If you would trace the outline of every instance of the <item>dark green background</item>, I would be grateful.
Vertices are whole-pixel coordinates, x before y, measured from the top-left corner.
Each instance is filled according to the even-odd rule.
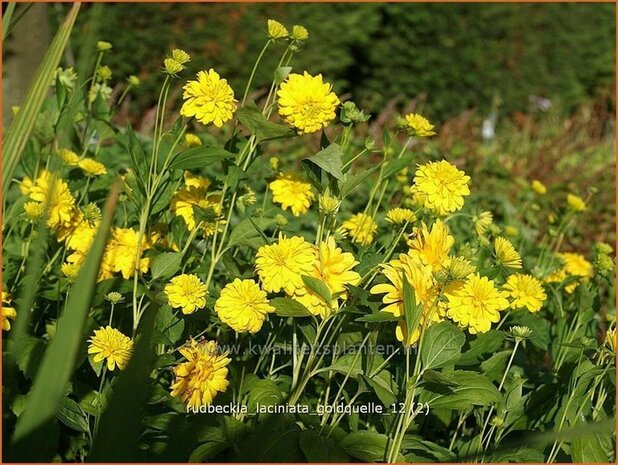
[[[95,28],[97,38],[111,41],[115,49],[106,59],[118,79],[136,73],[145,83],[137,92],[138,111],[154,105],[161,79],[154,73],[171,47],[182,47],[193,56],[192,70],[213,67],[230,80],[239,95],[265,39],[266,20],[273,17],[287,25],[303,24],[311,33],[306,49],[293,62],[296,71],[322,72],[328,80],[335,83],[338,94],[349,93],[369,110],[381,109],[394,97],[401,96],[400,104],[419,96],[427,102],[424,111],[433,118],[444,119],[470,108],[488,109],[499,100],[502,111],[528,110],[531,95],[548,97],[568,110],[598,93],[614,88],[615,49],[615,4],[504,4],[378,4],[338,3],[316,4],[154,4],[102,4],[95,10],[89,4],[80,15],[77,43]],[[257,84],[267,85],[280,53],[272,48],[258,74]]]

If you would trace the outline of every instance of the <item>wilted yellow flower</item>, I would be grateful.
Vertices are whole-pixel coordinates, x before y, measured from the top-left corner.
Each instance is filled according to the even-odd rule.
[[[107,51],[112,49],[112,45],[110,42],[104,41],[98,41],[96,45],[97,45],[97,49],[102,52]]]
[[[97,176],[106,174],[107,172],[105,165],[91,158],[84,158],[79,161],[78,165],[83,171],[86,175],[91,176]]]
[[[531,184],[532,189],[537,193],[537,194],[542,195],[546,194],[547,190],[546,186],[540,181],[538,180],[533,180]]]
[[[47,205],[48,218],[47,223],[49,227],[55,230],[70,224],[72,217],[75,200],[70,191],[67,183],[48,171],[43,170],[29,191],[29,195],[32,200]]]
[[[410,113],[405,116],[405,124],[404,128],[405,132],[414,137],[427,137],[435,135],[434,126],[424,117],[418,114]]]
[[[186,63],[190,62],[190,56],[186,51],[179,49],[174,49],[172,52],[172,59],[173,59],[182,65],[186,64]]]
[[[222,290],[220,295],[215,304],[215,310],[220,319],[238,333],[248,332],[252,334],[256,333],[261,329],[267,314],[275,311],[275,308],[269,304],[266,293],[261,289],[255,281],[248,279],[243,280],[236,278],[232,283],[228,283]]]
[[[321,73],[314,77],[305,72],[303,75],[293,73],[281,84],[278,96],[279,113],[287,123],[297,129],[299,134],[313,133],[326,127],[336,116],[335,110],[340,103],[339,99],[332,90],[332,86],[324,82]]]
[[[206,304],[207,287],[198,276],[191,274],[182,274],[171,279],[165,287],[164,291],[168,299],[169,305],[174,308],[181,308],[183,314],[187,315],[192,313],[199,309],[203,308]]]
[[[386,215],[386,221],[392,224],[397,225],[401,225],[405,223],[405,222],[412,223],[416,221],[416,216],[412,210],[405,208],[401,208],[397,207],[389,210]]]
[[[455,242],[454,237],[450,235],[449,229],[445,223],[438,219],[430,228],[423,222],[420,228],[413,229],[413,238],[408,240],[411,253],[418,255],[422,263],[430,267],[433,272],[442,270],[449,266],[450,261],[449,254],[451,249]]]
[[[345,231],[347,231],[352,238],[353,242],[365,246],[369,245],[373,242],[374,236],[378,227],[374,220],[370,216],[363,213],[357,213],[344,222],[341,227]]]
[[[216,342],[212,341],[198,342],[191,339],[188,343],[178,350],[188,360],[179,364],[174,368],[175,381],[171,386],[171,396],[178,397],[191,409],[197,409],[202,406],[210,405],[218,392],[225,392],[229,383],[227,379],[228,371],[227,365],[232,361],[226,354],[220,354]]]
[[[506,239],[502,237],[495,238],[494,247],[495,251],[497,260],[503,265],[508,268],[518,269],[522,269],[522,260],[520,254],[516,251],[511,242]]]
[[[183,98],[185,101],[180,111],[181,115],[189,118],[194,117],[200,122],[204,124],[213,123],[215,126],[220,127],[232,118],[237,106],[237,102],[234,98],[234,92],[225,79],[221,79],[219,75],[212,68],[207,71],[200,71],[197,75],[197,80],[188,82],[183,88],[184,89]]]
[[[291,32],[292,39],[296,40],[297,41],[304,41],[308,39],[309,38],[309,34],[308,30],[304,27],[300,25],[294,25],[292,29],[292,34]]]
[[[433,211],[439,215],[445,215],[462,209],[464,202],[464,196],[469,195],[470,191],[468,187],[470,177],[445,160],[437,162],[430,162],[423,165],[419,165],[415,175],[413,193],[419,202],[426,208]]]
[[[352,269],[359,263],[350,252],[344,252],[337,246],[333,237],[329,237],[326,241],[321,242],[318,249],[318,256],[312,271],[309,275],[325,283],[333,298],[333,302],[328,303],[306,286],[296,290],[292,297],[304,305],[312,314],[326,317],[335,309],[336,302],[339,297],[345,298],[346,289],[348,285],[357,285],[360,281],[360,275]]]
[[[526,308],[531,312],[538,312],[542,306],[547,297],[540,281],[533,276],[520,274],[513,274],[508,277],[503,289],[508,293],[512,300],[511,307],[516,308]]]
[[[72,151],[67,149],[60,149],[59,151],[58,149],[58,154],[64,163],[69,166],[77,166],[80,160],[80,159],[79,155]]]
[[[573,194],[568,194],[567,197],[567,201],[568,207],[572,210],[576,212],[581,212],[586,210],[586,204],[584,200],[580,197]]]
[[[463,285],[446,293],[448,301],[447,312],[448,317],[468,329],[471,334],[488,332],[492,323],[496,323],[500,320],[499,311],[506,309],[509,305],[506,293],[495,288],[494,282],[476,273],[468,278]]]
[[[287,238],[281,234],[276,243],[259,247],[256,256],[256,270],[262,284],[262,288],[268,292],[277,292],[284,290],[289,296],[296,290],[304,286],[301,276],[311,274],[316,258],[315,246],[307,242],[304,238],[297,236]]]
[[[268,19],[267,23],[268,35],[271,39],[279,39],[287,37],[289,35],[288,31],[285,26],[277,21],[272,19]]]
[[[191,133],[187,133],[185,136],[185,145],[188,149],[189,148],[197,147],[202,145],[202,142],[200,138],[196,135]]]
[[[474,227],[476,232],[479,236],[483,236],[487,231],[493,222],[493,216],[491,212],[487,211],[482,211],[477,215],[473,216],[472,221],[473,219]]]
[[[257,202],[257,198],[256,194],[254,190],[248,186],[245,186],[244,190],[246,191],[243,194],[238,197],[238,201],[239,205],[246,207],[253,205]]]
[[[293,173],[282,173],[273,181],[269,183],[269,187],[273,194],[273,202],[280,203],[283,210],[287,210],[289,208],[294,216],[299,216],[307,212],[315,196],[311,189],[311,184],[303,180]]]
[[[397,317],[401,318],[396,329],[396,337],[406,345],[411,345],[417,342],[421,333],[421,328],[425,325],[443,320],[444,314],[443,308],[436,305],[437,288],[433,279],[431,268],[422,262],[417,254],[400,254],[398,258],[382,266],[382,274],[388,279],[387,283],[375,285],[369,290],[373,294],[385,294],[381,301],[387,305],[380,310],[391,313]],[[423,304],[423,313],[419,325],[412,334],[408,336],[403,299],[403,281],[404,277],[414,290],[416,302]]]
[[[125,369],[131,357],[133,349],[133,341],[128,337],[116,329],[108,326],[94,331],[94,335],[89,340],[88,354],[94,354],[94,364],[106,360],[108,370],[113,371],[117,365],[120,370]]]
[[[3,331],[9,331],[11,328],[11,324],[10,320],[14,320],[17,315],[16,311],[11,305],[12,300],[9,294],[3,290],[2,293],[2,327]]]
[[[341,201],[338,198],[333,196],[327,192],[320,195],[318,199],[319,211],[326,215],[333,215],[337,213],[339,209]]]
[[[185,66],[174,59],[169,57],[164,59],[164,68],[165,72],[171,76],[175,76],[179,73],[185,69]],[[182,115],[182,109],[181,112]]]

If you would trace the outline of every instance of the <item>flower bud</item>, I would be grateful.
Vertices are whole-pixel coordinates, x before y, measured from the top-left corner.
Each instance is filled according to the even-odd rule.
[[[269,19],[267,22],[268,36],[272,39],[279,39],[286,38],[289,34],[287,29],[284,25],[273,19]]]
[[[112,45],[110,42],[104,41],[98,41],[96,45],[98,50],[98,51],[103,52],[108,51],[112,49]]]

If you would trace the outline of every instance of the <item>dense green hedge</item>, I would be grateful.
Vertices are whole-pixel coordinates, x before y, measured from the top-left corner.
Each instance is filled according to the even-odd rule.
[[[350,92],[369,109],[377,108],[398,94],[410,98],[426,93],[434,118],[445,118],[470,107],[488,108],[496,100],[502,101],[504,111],[528,108],[530,94],[559,98],[566,107],[571,108],[601,88],[613,87],[615,55],[615,4],[404,4],[164,4],[105,4],[101,9],[101,24],[98,36],[115,44],[108,61],[118,78],[135,72],[145,81],[137,96],[141,109],[150,106],[156,98],[158,81],[152,74],[170,47],[177,46],[188,50],[194,58],[193,69],[213,66],[228,78],[239,93],[263,42],[266,18],[273,17],[289,25],[303,23],[312,33],[307,49],[297,58],[296,68],[324,73],[340,93]],[[271,53],[258,76],[258,82],[267,83],[280,53]],[[82,31],[90,19],[87,13],[81,16]]]

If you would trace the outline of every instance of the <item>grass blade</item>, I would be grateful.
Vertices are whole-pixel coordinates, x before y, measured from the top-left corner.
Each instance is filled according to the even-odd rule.
[[[3,198],[6,198],[6,194],[10,185],[10,181],[19,162],[24,148],[28,140],[53,79],[54,73],[58,66],[67,43],[80,7],[80,3],[74,3],[64,22],[56,34],[31,84],[24,102],[11,124],[4,139],[3,144],[2,187]]]
[[[25,409],[18,419],[13,437],[16,455],[19,461],[41,459],[48,460],[52,457],[38,457],[42,453],[33,446],[43,440],[46,430],[53,421],[61,405],[67,383],[70,379],[73,372],[78,349],[83,337],[84,326],[96,285],[96,281],[117,201],[120,185],[116,184],[108,197],[104,210],[101,224],[89,253],[74,285],[65,310],[58,320],[56,333],[45,354],[40,368],[36,375],[32,390],[28,396]]]

